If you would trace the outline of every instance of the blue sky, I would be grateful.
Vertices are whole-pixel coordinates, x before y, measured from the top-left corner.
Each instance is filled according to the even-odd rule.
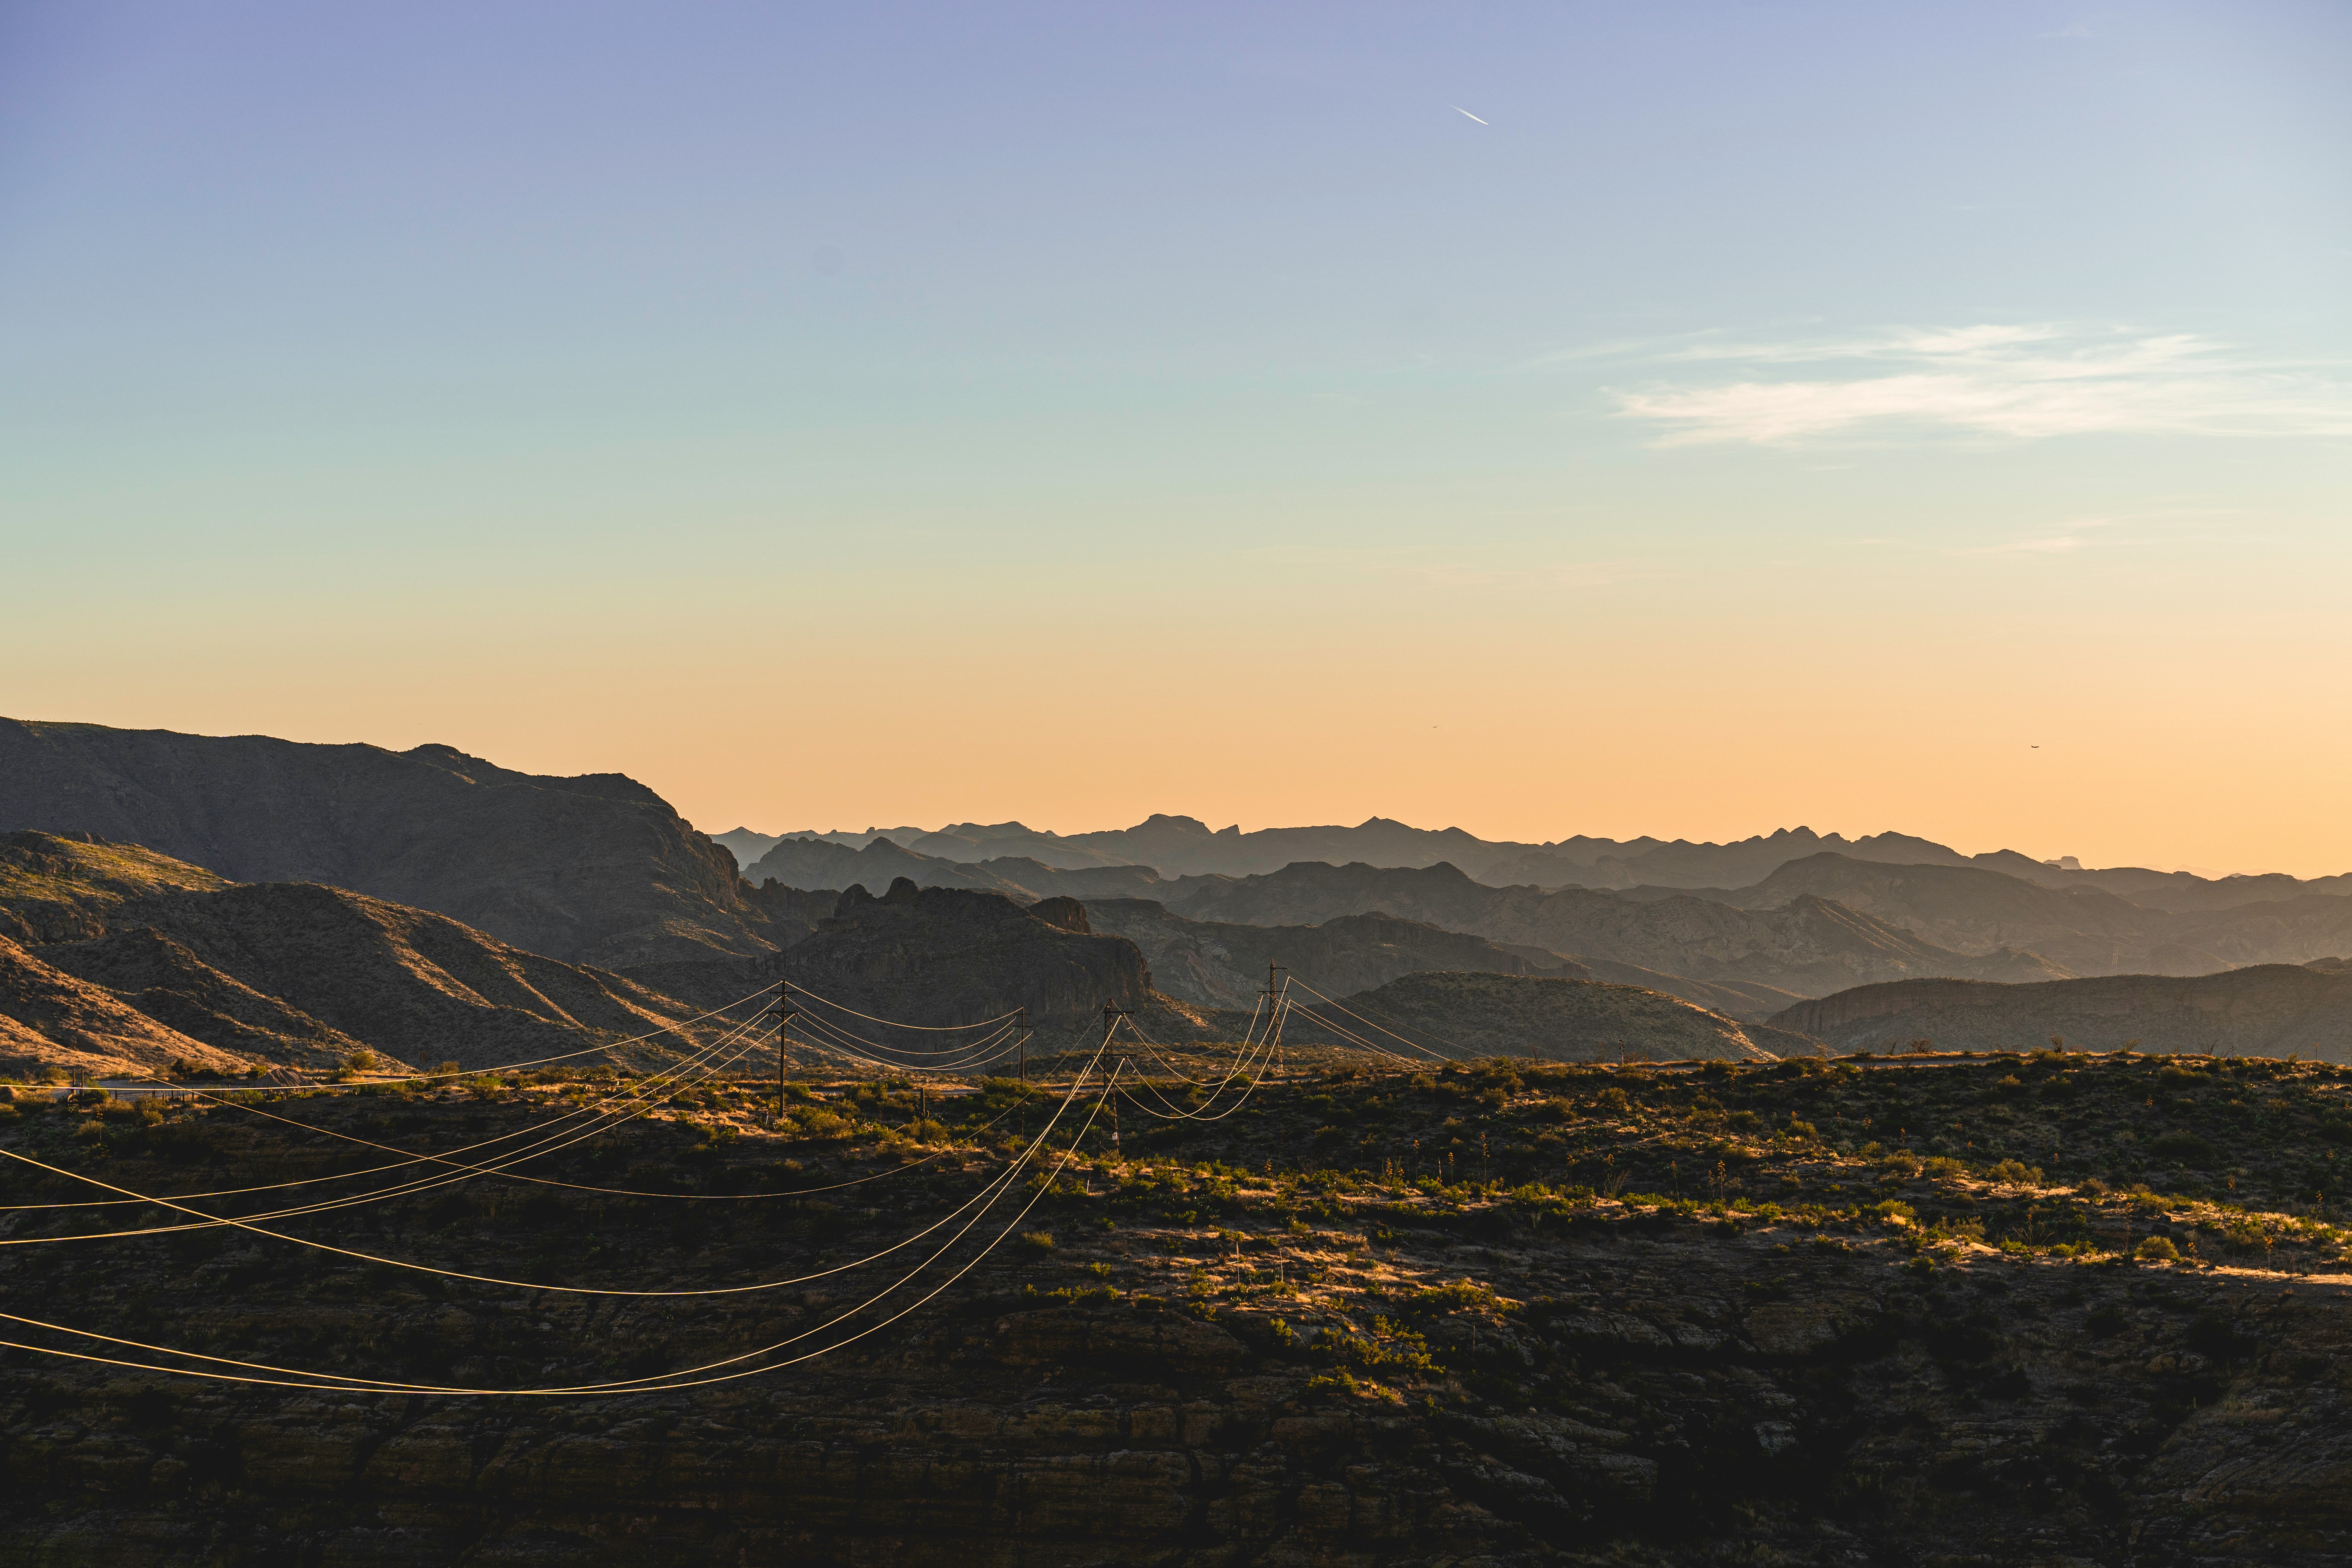
[[[0,710],[26,716],[469,747],[517,766],[631,771],[710,826],[1011,816],[1085,828],[1164,808],[1258,822],[1391,815],[1510,837],[1886,827],[2091,858],[2345,869],[2352,831],[2330,825],[2352,758],[2318,716],[2342,689],[2352,156],[2341,5],[1751,5],[1147,9],[1140,7],[16,5],[0,17],[0,522],[31,598],[0,632]],[[1172,739],[1255,732],[1279,710],[1298,750],[1247,777]],[[2018,776],[2011,754],[2073,728],[2080,760]],[[1149,731],[1150,766],[1100,767],[1110,729]],[[2227,755],[2181,759],[2182,732],[2231,732]]]

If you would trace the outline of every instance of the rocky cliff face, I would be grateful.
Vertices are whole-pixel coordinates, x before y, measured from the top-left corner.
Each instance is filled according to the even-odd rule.
[[[35,829],[147,847],[238,882],[323,882],[448,915],[523,949],[602,966],[764,952],[761,915],[745,899],[731,855],[687,826],[653,791],[616,774],[558,779],[516,773],[440,745],[395,753],[367,745],[307,745],[257,737],[221,738],[0,720],[0,829]]]

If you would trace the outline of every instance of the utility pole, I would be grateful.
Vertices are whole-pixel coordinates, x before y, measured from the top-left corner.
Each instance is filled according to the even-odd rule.
[[[1114,1005],[1107,1003],[1103,1009],[1106,1029],[1103,1046],[1107,1048],[1112,1034],[1116,1030],[1118,1019],[1133,1016],[1129,1010],[1118,1007]],[[1114,1144],[1116,1148],[1116,1137],[1114,1133]]]
[[[1026,1080],[1025,1065],[1026,1047],[1031,1031],[1026,1016],[1025,1004],[1019,1011],[1019,1016],[1016,1027],[1018,1031],[1018,1078],[1024,1084]]]
[[[788,1021],[796,1015],[789,1005],[789,982],[781,982],[776,1005],[777,1036],[775,1127],[781,1128],[784,1118],[785,1092],[785,1053]]]
[[[1270,1013],[1269,1026],[1274,1032],[1274,1072],[1278,1076],[1281,1070],[1281,1046],[1278,1018],[1280,992],[1276,977],[1284,969],[1269,959],[1267,985],[1265,994],[1267,997]]]

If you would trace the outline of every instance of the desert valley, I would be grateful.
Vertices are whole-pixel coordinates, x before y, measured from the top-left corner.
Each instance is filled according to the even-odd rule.
[[[2336,1479],[2352,1470],[2336,1402],[2352,1231],[2338,1228],[2352,1117],[2352,879],[2205,878],[1954,853],[1920,837],[1503,845],[1393,824],[1240,833],[1175,816],[1068,838],[1017,826],[707,835],[626,777],[533,777],[462,754],[9,721],[0,728],[0,1000],[7,1351],[0,1414],[19,1511],[4,1561],[289,1563],[869,1561],[1708,1563],[1764,1548],[1784,1562],[2331,1560]]]
[[[2352,1568],[2352,751],[2346,447],[2352,439],[2352,7],[2334,0],[1097,5],[9,0],[0,28],[0,1568]]]

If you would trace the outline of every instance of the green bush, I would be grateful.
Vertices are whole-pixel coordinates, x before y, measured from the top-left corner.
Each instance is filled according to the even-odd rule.
[[[2147,1146],[2150,1154],[2201,1167],[2210,1167],[2220,1160],[2219,1151],[2203,1137],[2186,1131],[2174,1131],[2164,1133],[2150,1141]]]

